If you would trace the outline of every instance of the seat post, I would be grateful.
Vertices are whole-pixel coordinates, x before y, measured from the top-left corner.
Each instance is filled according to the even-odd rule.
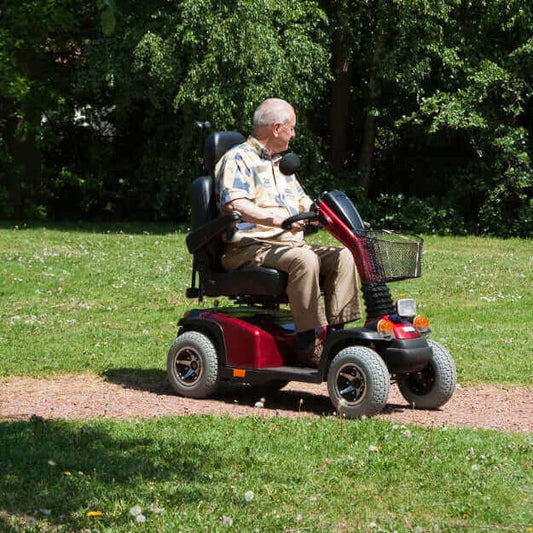
[[[196,278],[197,270],[196,265],[196,261],[193,257],[192,276],[191,283],[191,287],[187,288],[186,293],[187,298],[198,298],[199,302],[201,302],[203,298],[202,297],[202,293],[200,289],[196,287]]]

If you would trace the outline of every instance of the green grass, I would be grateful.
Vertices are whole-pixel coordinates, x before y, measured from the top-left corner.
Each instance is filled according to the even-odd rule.
[[[458,367],[460,379],[466,382],[533,383],[533,359],[526,354],[531,353],[530,337],[526,332],[533,321],[533,241],[480,238],[431,238],[426,241],[425,268],[424,277],[406,285],[425,306],[421,309],[426,312],[434,325],[434,338],[441,341],[452,351]]]
[[[199,531],[280,532],[475,532],[492,531],[533,532],[532,435],[463,429],[400,427],[378,420],[345,421],[331,417],[299,420],[188,416],[120,422],[97,419],[89,422],[40,420],[0,423],[0,532],[195,532]],[[178,318],[195,304],[183,296],[190,279],[190,258],[184,247],[184,232],[167,225],[13,227],[5,223],[0,229],[0,375],[47,375],[66,372],[94,372],[109,377],[126,373],[142,380],[161,379]],[[533,259],[531,241],[472,238],[426,238],[423,278],[390,285],[394,297],[414,296],[432,324],[433,338],[445,344],[455,356],[461,383],[489,382],[532,385],[533,375],[529,329],[533,321]],[[136,523],[129,512],[139,505],[147,522]],[[314,237],[316,242],[333,243],[323,232]],[[255,495],[249,503],[244,498],[249,490]]]
[[[103,373],[116,369],[163,370],[167,351],[175,335],[177,321],[186,309],[198,304],[185,298],[185,289],[190,282],[191,259],[184,245],[185,232],[168,225],[132,224],[111,227],[99,225],[17,228],[5,224],[0,230],[0,375],[42,375],[54,373],[88,371]],[[485,382],[532,385],[533,381],[533,361],[529,337],[533,316],[533,241],[478,238],[426,237],[423,278],[389,285],[394,297],[413,296],[418,300],[420,310],[430,318],[434,339],[446,345],[456,360],[460,380],[463,384]],[[334,244],[326,233],[315,235],[315,242]]]
[[[147,224],[146,230],[109,231],[99,226],[95,231],[36,228],[19,230],[0,230],[0,269],[2,273],[0,315],[0,346],[3,354],[0,373],[34,375],[62,372],[92,371],[99,372],[112,368],[163,368],[164,356],[175,333],[177,320],[187,306],[184,291],[190,277],[190,259],[184,244],[184,234]]]
[[[41,421],[0,424],[0,473],[0,530],[10,532],[25,531],[192,532],[202,531],[277,532],[332,532],[337,531],[436,532],[498,530],[512,532],[530,531],[533,526],[533,474],[531,462],[533,443],[531,437],[487,431],[400,427],[374,420],[344,421],[337,419],[267,419],[247,418],[236,421],[226,417],[167,417],[159,420],[115,422],[96,420],[91,422]],[[135,524],[129,509],[139,505],[147,521],[142,525]],[[244,495],[251,490],[254,498],[247,503]],[[86,516],[91,511],[98,511],[101,516]]]

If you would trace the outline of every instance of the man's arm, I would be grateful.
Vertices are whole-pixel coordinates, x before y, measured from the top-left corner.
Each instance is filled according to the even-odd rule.
[[[281,228],[281,225],[285,218],[280,217],[271,213],[266,209],[259,207],[249,200],[244,198],[239,198],[228,203],[223,206],[223,212],[234,211],[240,214],[243,221],[270,227],[276,227]],[[293,233],[297,233],[303,230],[306,222],[300,221],[292,224],[290,230]]]

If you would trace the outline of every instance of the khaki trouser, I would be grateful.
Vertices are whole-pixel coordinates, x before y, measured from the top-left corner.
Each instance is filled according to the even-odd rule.
[[[356,269],[351,253],[346,248],[326,247],[296,242],[273,243],[263,242],[253,242],[247,245],[228,245],[222,257],[222,265],[228,270],[233,270],[246,265],[258,265],[277,269],[288,273],[287,293],[290,307],[297,331],[308,331],[321,326],[342,324],[361,318]],[[323,275],[324,305],[322,304],[319,275]]]

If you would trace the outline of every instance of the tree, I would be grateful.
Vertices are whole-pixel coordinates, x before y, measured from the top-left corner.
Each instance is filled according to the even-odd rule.
[[[6,185],[0,188],[0,213],[13,215],[18,217],[38,214],[41,208],[41,180],[42,158],[40,133],[43,121],[47,119],[47,112],[61,106],[72,79],[72,72],[79,53],[75,38],[79,25],[78,16],[84,17],[83,4],[65,0],[23,2],[6,0],[1,9],[0,39],[0,137],[3,141],[1,176]]]
[[[517,0],[480,2],[456,3],[441,21],[440,37],[430,47],[432,72],[418,100],[418,107],[400,125],[417,125],[427,136],[443,138],[461,139],[464,151],[468,150],[468,163],[454,176],[448,176],[449,189],[448,198],[463,206],[468,230],[510,235],[530,235],[533,230],[533,209],[528,197],[533,191],[533,170],[531,166],[531,107],[532,87],[531,33],[533,26],[533,7]],[[434,79],[440,80],[437,87]]]
[[[327,23],[323,13],[314,2],[305,1],[243,0],[224,2],[205,0],[174,2],[152,0],[122,8],[114,33],[93,40],[86,50],[86,59],[91,68],[80,74],[78,92],[87,94],[102,107],[113,108],[107,118],[117,130],[113,140],[116,168],[118,160],[124,162],[123,169],[131,169],[128,174],[109,176],[103,180],[101,190],[109,189],[121,179],[124,186],[118,194],[123,209],[129,203],[124,198],[136,198],[136,212],[141,215],[150,213],[157,218],[184,217],[187,207],[187,184],[196,172],[194,162],[197,143],[194,120],[208,120],[218,129],[238,129],[246,134],[250,129],[253,110],[262,99],[274,95],[288,99],[298,109],[305,143],[305,131],[315,118],[311,111],[319,100],[329,73],[328,41],[324,29]]]
[[[528,199],[532,183],[531,152],[531,55],[532,7],[519,1],[491,0],[458,1],[399,0],[392,2],[373,0],[358,3],[333,1],[322,6],[342,7],[342,12],[336,24],[334,56],[335,76],[333,94],[341,97],[343,105],[333,101],[332,132],[331,163],[336,176],[348,175],[370,197],[393,193],[426,197],[441,211],[460,213],[456,228],[472,231],[508,232],[526,235],[532,230],[531,206]],[[348,144],[338,140],[343,132],[350,132]],[[507,222],[521,212],[511,230]]]
[[[533,119],[532,96],[533,6],[520,0],[278,0],[145,0],[141,3],[124,0],[36,0],[32,2],[5,0],[0,9],[0,178],[0,216],[171,218],[183,221],[187,214],[187,184],[197,171],[195,163],[198,140],[193,125],[195,119],[211,121],[214,128],[249,131],[253,109],[265,96],[282,96],[296,106],[300,127],[294,148],[306,164],[305,180],[315,194],[327,183],[346,190],[376,220],[417,225],[421,231],[467,231],[529,236],[533,230],[531,160]]]

